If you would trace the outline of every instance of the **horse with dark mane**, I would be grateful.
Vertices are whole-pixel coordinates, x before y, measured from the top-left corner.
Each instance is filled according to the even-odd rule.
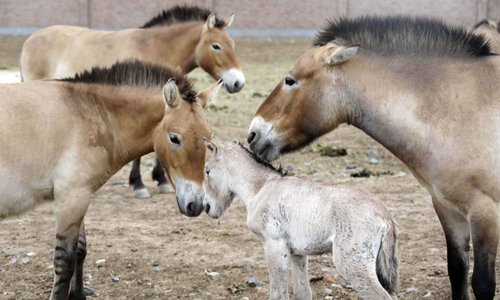
[[[114,32],[95,30],[73,26],[53,26],[40,30],[28,38],[23,46],[21,57],[21,72],[24,80],[64,78],[89,69],[94,66],[109,67],[118,60],[135,59],[167,67],[177,68],[187,73],[199,66],[216,80],[222,79],[227,91],[231,93],[239,92],[245,84],[245,78],[240,69],[236,55],[234,42],[224,29],[232,24],[234,15],[222,20],[209,10],[193,6],[176,6],[162,12],[139,28],[133,28]],[[139,198],[151,197],[142,180],[140,170],[140,159],[134,161],[130,175],[130,183],[133,187],[135,196]],[[157,161],[152,173],[153,179],[157,181],[160,193],[170,192],[170,188],[162,166]]]
[[[472,286],[476,299],[494,299],[496,280],[495,262],[499,237],[500,161],[500,58],[491,52],[489,43],[484,37],[458,27],[451,27],[435,19],[400,17],[364,17],[332,21],[317,35],[313,48],[304,53],[284,78],[258,109],[249,129],[248,141],[253,151],[268,160],[274,160],[284,153],[295,151],[344,123],[358,127],[385,147],[409,167],[417,179],[431,194],[434,207],[445,233],[448,253],[448,267],[453,299],[469,299],[468,275],[469,261],[469,244],[472,239],[474,258]]]
[[[91,194],[100,188],[112,175],[129,162],[154,150],[176,188],[177,203],[181,212],[189,216],[198,216],[202,211],[205,152],[204,140],[212,137],[203,109],[219,86],[197,94],[184,75],[173,70],[134,61],[115,63],[111,68],[97,68],[68,79],[36,81],[0,86],[0,145],[0,219],[21,213],[46,200],[54,200],[56,222],[54,268],[54,282],[51,299],[84,299],[82,278],[86,249],[84,218],[91,199]]]

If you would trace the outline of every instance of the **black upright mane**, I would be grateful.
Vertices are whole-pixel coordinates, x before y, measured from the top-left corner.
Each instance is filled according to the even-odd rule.
[[[197,93],[193,88],[192,83],[188,80],[186,76],[171,69],[147,63],[141,62],[137,60],[129,60],[127,61],[117,62],[110,67],[94,67],[90,70],[85,71],[70,78],[61,79],[63,81],[77,83],[92,83],[109,85],[154,88],[162,88],[169,79],[174,78],[178,87],[180,93],[184,99],[191,102],[195,102]]]
[[[247,152],[246,153],[258,163],[263,166],[275,172],[276,172],[282,176],[286,176],[287,175],[287,171],[285,170],[280,166],[277,168],[267,161],[264,160],[244,146],[241,142],[234,142],[237,144],[243,149]]]
[[[160,14],[153,18],[141,27],[139,28],[149,28],[157,26],[167,26],[172,24],[193,21],[206,21],[208,17],[212,12],[210,10],[196,6],[183,6],[177,5],[167,10],[163,10]],[[225,27],[226,23],[222,20],[216,17],[215,27],[220,28]]]
[[[481,35],[475,35],[471,32],[461,27],[450,26],[439,20],[422,17],[393,16],[385,17],[367,16],[350,19],[346,18],[330,21],[317,35],[314,41],[314,46],[322,46],[337,39],[351,45],[360,45],[361,49],[366,49],[385,56],[397,55],[427,57],[479,57],[492,55],[488,40]]]

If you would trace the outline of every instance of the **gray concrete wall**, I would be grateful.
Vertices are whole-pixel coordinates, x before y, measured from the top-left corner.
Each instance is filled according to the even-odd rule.
[[[140,26],[165,8],[178,4],[195,4],[209,8],[223,16],[235,13],[236,17],[233,28],[240,32],[258,32],[271,34],[275,32],[297,32],[307,33],[322,26],[328,19],[340,16],[356,16],[368,14],[377,14],[381,15],[396,14],[426,15],[441,18],[453,24],[468,26],[486,17],[495,21],[500,20],[500,0],[307,0],[152,0],[145,1],[131,0],[0,0],[0,27],[4,30],[17,28],[31,30],[57,24],[67,24],[99,28],[116,29]]]

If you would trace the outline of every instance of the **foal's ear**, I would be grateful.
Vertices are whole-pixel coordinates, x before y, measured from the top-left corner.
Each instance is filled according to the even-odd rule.
[[[173,108],[177,106],[179,101],[178,99],[179,93],[176,83],[175,79],[172,78],[167,81],[163,88],[163,95],[164,99],[168,105],[168,106]]]
[[[209,149],[215,156],[218,152],[218,147],[214,140],[212,139],[210,139],[204,138],[204,142],[208,150]]]
[[[216,17],[214,13],[213,13],[209,15],[203,27],[202,33],[204,33],[214,28],[216,23]]]
[[[225,20],[225,27],[228,28],[231,26],[234,20],[235,15],[234,14],[230,14],[232,15],[228,17]]]
[[[216,98],[216,96],[221,87],[223,83],[222,79],[218,79],[220,80],[215,84],[198,93],[197,97],[201,106],[204,108],[208,107],[208,105],[215,102]]]
[[[343,46],[339,46],[326,49],[328,51],[325,59],[326,64],[331,65],[335,65],[343,63],[355,56],[359,48],[359,45],[354,45],[356,46],[351,46],[347,47]]]

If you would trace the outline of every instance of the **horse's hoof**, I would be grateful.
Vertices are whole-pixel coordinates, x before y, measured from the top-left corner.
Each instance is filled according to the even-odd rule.
[[[151,197],[147,189],[148,188],[142,188],[134,190],[134,194],[135,198],[143,199],[150,198],[152,198]]]
[[[167,184],[159,184],[158,187],[159,193],[164,194],[171,193],[175,192],[175,191],[171,185]]]

